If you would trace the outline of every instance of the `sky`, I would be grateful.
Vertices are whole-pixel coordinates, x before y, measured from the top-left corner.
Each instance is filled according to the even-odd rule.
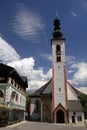
[[[27,76],[28,82],[28,89],[30,90],[39,88],[52,78],[52,55],[51,42],[53,30],[53,24],[54,20],[56,17],[56,10],[58,13],[58,17],[60,20],[61,26],[61,30],[63,34],[63,37],[66,38],[65,44],[66,52],[66,58],[67,76],[67,80],[74,86],[85,90],[86,92],[87,86],[87,0],[43,0],[45,1],[37,0],[0,0],[0,62],[7,65],[14,67],[19,73],[20,75]]]

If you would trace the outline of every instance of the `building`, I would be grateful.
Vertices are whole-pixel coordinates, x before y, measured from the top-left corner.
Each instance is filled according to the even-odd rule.
[[[8,115],[7,122],[19,121],[24,120],[25,116],[26,104],[26,89],[28,86],[27,82],[27,78],[25,77],[21,77],[15,69],[11,67],[0,63],[0,122],[2,119],[1,115],[2,116],[3,116],[7,114],[6,111],[8,111]]]
[[[60,27],[60,22],[58,18],[57,17],[54,21],[54,27],[53,38],[51,39],[52,53],[52,79],[43,86],[30,96],[31,97],[31,101],[30,112],[31,120],[38,121],[46,122],[65,123],[84,123],[84,115],[83,108],[81,104],[79,98],[79,94],[80,96],[81,92],[75,88],[67,81],[66,74],[66,68],[65,49],[65,38],[62,37],[62,33]]]

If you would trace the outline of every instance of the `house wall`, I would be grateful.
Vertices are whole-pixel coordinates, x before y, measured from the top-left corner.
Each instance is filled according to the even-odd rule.
[[[42,110],[41,108],[42,112],[42,114],[41,118],[42,116],[41,121],[46,122],[52,122],[52,107],[51,109],[52,105],[52,101],[51,98],[47,97],[44,97],[42,100]]]
[[[2,97],[4,98],[0,97],[0,103],[2,103],[9,107],[10,108],[11,108],[9,111],[9,122],[11,122],[15,120],[15,121],[18,120],[24,120],[25,116],[24,113],[25,115],[26,105],[26,95],[25,91],[21,86],[17,84],[17,82],[11,78],[9,78],[7,83],[0,83],[0,89],[3,93],[4,97]]]
[[[4,103],[5,101],[6,88],[6,85],[8,84],[2,84],[1,82],[0,86],[0,90],[3,94],[3,97],[0,97],[0,103]]]
[[[73,115],[75,118],[75,123],[77,124],[81,124],[79,125],[84,124],[84,112],[77,112],[69,111],[69,123],[72,124],[73,123],[72,118]]]
[[[9,106],[14,109],[25,110],[26,110],[26,97],[25,93],[23,89],[20,88],[22,87],[19,87],[17,83],[14,81],[12,84],[11,81],[13,79],[9,78],[8,84],[6,88],[6,96],[5,101],[7,104]]]

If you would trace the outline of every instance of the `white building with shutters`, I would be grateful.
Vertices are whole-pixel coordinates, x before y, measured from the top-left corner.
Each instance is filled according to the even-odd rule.
[[[11,67],[0,63],[0,104],[1,104],[0,108],[2,111],[2,105],[5,107],[3,108],[8,108],[6,107],[10,108],[9,111],[9,122],[15,121],[19,121],[24,120],[25,116],[26,106],[26,89],[28,86],[27,82],[27,78],[25,77],[21,77],[15,69]],[[3,110],[5,111],[7,109]]]

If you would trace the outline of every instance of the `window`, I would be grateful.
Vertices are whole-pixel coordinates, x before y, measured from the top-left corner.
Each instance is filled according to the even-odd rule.
[[[56,59],[57,62],[61,62],[61,56],[57,56]]]
[[[14,82],[13,78],[12,80],[11,78],[11,84],[15,83]]]
[[[16,101],[18,101],[18,94],[16,94]]]
[[[14,100],[16,93],[15,91],[12,91],[11,95],[11,99],[13,99]]]
[[[61,88],[59,88],[59,93],[61,90]]]
[[[73,115],[76,115],[76,112],[73,112]]]
[[[57,51],[60,51],[60,45],[57,45],[56,48]]]
[[[57,62],[61,62],[61,50],[60,45],[56,45],[56,60]]]
[[[60,45],[57,45],[56,48],[56,55],[61,55],[61,50]]]
[[[57,67],[60,68],[60,66]]]
[[[3,111],[2,114],[4,116],[6,116],[6,111]]]
[[[78,116],[77,119],[78,121],[82,121],[82,117],[80,116]]]
[[[0,97],[2,97],[3,99],[4,96],[2,91],[0,89]]]

